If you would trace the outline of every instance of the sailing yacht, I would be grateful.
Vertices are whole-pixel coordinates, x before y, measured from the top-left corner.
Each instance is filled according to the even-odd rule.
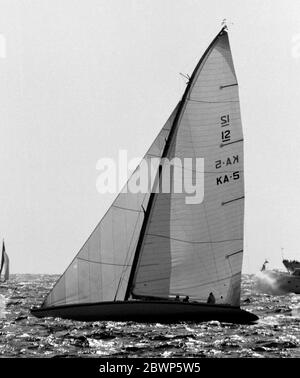
[[[5,244],[3,239],[2,250],[0,268],[0,281],[3,282],[7,281],[9,278],[9,258],[5,250]]]
[[[30,310],[37,317],[58,317],[86,321],[108,320],[125,321],[157,321],[164,322],[192,320],[198,321],[215,320],[242,323],[248,323],[258,320],[257,316],[240,308],[241,273],[243,254],[244,190],[243,138],[237,80],[233,64],[227,30],[224,26],[208,47],[189,78],[184,94],[144,157],[148,163],[152,157],[160,158],[161,163],[156,172],[155,183],[161,183],[165,172],[164,167],[166,160],[204,157],[204,197],[201,203],[187,203],[186,198],[190,194],[184,191],[164,193],[152,189],[147,193],[130,193],[130,185],[138,179],[139,166],[135,171],[64,273],[60,277],[41,305]]]

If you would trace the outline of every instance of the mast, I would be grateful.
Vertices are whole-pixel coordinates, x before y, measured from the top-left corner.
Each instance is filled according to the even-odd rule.
[[[227,26],[225,24],[220,31],[210,44],[200,59],[193,72],[189,80],[186,88],[180,103],[175,117],[168,137],[165,145],[161,159],[165,158],[168,154],[173,138],[177,129],[182,111],[198,70],[207,54],[220,36],[227,30]],[[143,222],[136,249],[131,269],[127,287],[124,300],[127,301],[132,291],[132,287],[136,271],[143,242],[146,230],[150,217],[155,197],[157,193],[151,192],[148,204],[145,213]],[[162,167],[160,164],[157,178],[159,184],[162,171]]]

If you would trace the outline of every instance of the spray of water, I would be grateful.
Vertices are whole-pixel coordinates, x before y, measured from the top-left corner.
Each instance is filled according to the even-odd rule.
[[[256,289],[261,292],[266,294],[277,295],[282,295],[288,292],[281,286],[280,278],[272,272],[265,270],[267,271],[261,271],[257,273],[255,277]]]
[[[300,318],[300,306],[298,301],[297,294],[292,294],[285,288],[284,281],[278,273],[266,270],[264,270],[256,274],[255,278],[256,290],[262,293],[272,295],[283,295],[288,293],[293,295],[290,302],[294,304],[290,306],[290,311],[289,315],[294,316],[292,317]],[[268,317],[261,321],[268,321],[269,323],[273,321],[275,317]]]

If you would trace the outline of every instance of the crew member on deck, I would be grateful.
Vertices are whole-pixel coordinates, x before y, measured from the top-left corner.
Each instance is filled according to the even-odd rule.
[[[266,265],[268,262],[266,259],[265,262],[264,262],[262,267],[261,270],[262,271],[266,270]]]
[[[207,302],[209,304],[215,304],[216,302],[215,298],[212,292],[211,291],[208,297]]]

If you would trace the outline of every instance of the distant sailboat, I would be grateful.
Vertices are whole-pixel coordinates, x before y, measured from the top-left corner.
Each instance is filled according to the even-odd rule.
[[[161,166],[156,173],[156,182],[161,182],[164,172],[164,158],[204,158],[204,172],[205,192],[203,202],[189,205],[184,201],[188,193],[158,193],[151,189],[149,193],[129,193],[128,186],[137,179],[137,169],[69,266],[56,283],[40,307],[31,309],[32,314],[38,317],[57,317],[88,321],[104,320],[165,321],[192,320],[200,321],[213,319],[231,322],[246,323],[258,320],[257,316],[240,309],[241,272],[243,252],[244,198],[243,163],[243,141],[237,80],[233,64],[226,27],[223,27],[201,58],[188,82],[184,95],[144,157],[147,162],[153,156],[161,158]]]
[[[0,269],[0,281],[3,282],[7,281],[9,278],[9,258],[5,250],[5,244],[3,239],[2,250],[1,260]]]

